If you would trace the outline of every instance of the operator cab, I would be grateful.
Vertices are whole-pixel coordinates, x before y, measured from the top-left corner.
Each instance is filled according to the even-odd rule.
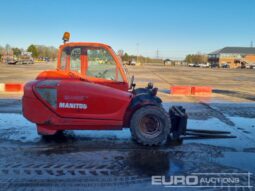
[[[124,70],[121,62],[114,52],[110,46],[104,44],[98,43],[75,42],[67,43],[68,39],[64,35],[63,40],[64,40],[64,44],[60,46],[59,50],[58,63],[57,70],[73,74],[73,75],[78,76],[82,79],[92,82],[112,87],[121,90],[128,91],[128,81]]]

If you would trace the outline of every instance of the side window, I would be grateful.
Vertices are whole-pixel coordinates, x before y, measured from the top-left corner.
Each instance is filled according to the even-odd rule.
[[[116,64],[114,60],[107,50],[101,48],[99,49],[88,48],[87,54],[88,56],[88,63],[87,76],[95,77],[97,78],[101,78],[109,80],[115,80],[120,81],[118,80],[122,77],[121,76],[119,71],[116,77]]]
[[[67,55],[65,50],[63,50],[61,54],[61,61],[60,65],[61,63],[60,68],[61,70],[65,70],[67,63]]]
[[[116,80],[119,82],[124,82],[124,81],[121,74],[119,70],[118,69],[117,78]]]
[[[71,71],[75,71],[80,73],[81,71],[81,48],[74,48],[71,50],[70,57],[70,69]]]

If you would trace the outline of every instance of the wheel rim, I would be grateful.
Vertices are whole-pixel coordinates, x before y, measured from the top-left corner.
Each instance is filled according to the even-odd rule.
[[[140,130],[143,135],[144,136],[150,138],[154,138],[158,136],[161,132],[162,128],[161,125],[162,127],[160,120],[157,116],[153,115],[149,114],[151,115],[146,115],[140,120],[139,127]]]

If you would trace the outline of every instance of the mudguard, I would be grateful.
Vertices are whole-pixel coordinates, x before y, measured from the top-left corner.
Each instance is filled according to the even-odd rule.
[[[139,94],[135,96],[132,100],[132,102],[131,102],[129,107],[133,109],[133,108],[138,107],[140,106],[138,105],[143,105],[141,106],[148,105],[154,105],[161,106],[162,101],[159,97],[155,96],[152,95],[148,93],[143,93],[145,94]]]
[[[134,96],[132,100],[127,109],[124,119],[124,125],[125,127],[129,127],[129,123],[133,113],[140,108],[148,105],[152,105],[160,107],[162,107],[161,102],[162,104],[162,100],[158,97],[153,95],[147,90],[140,91],[142,90],[139,87],[139,93],[134,94]]]

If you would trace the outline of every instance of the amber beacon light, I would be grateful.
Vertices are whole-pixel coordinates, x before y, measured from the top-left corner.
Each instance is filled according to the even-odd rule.
[[[70,33],[69,32],[65,32],[62,39],[64,42],[65,43],[69,41],[70,37]]]

